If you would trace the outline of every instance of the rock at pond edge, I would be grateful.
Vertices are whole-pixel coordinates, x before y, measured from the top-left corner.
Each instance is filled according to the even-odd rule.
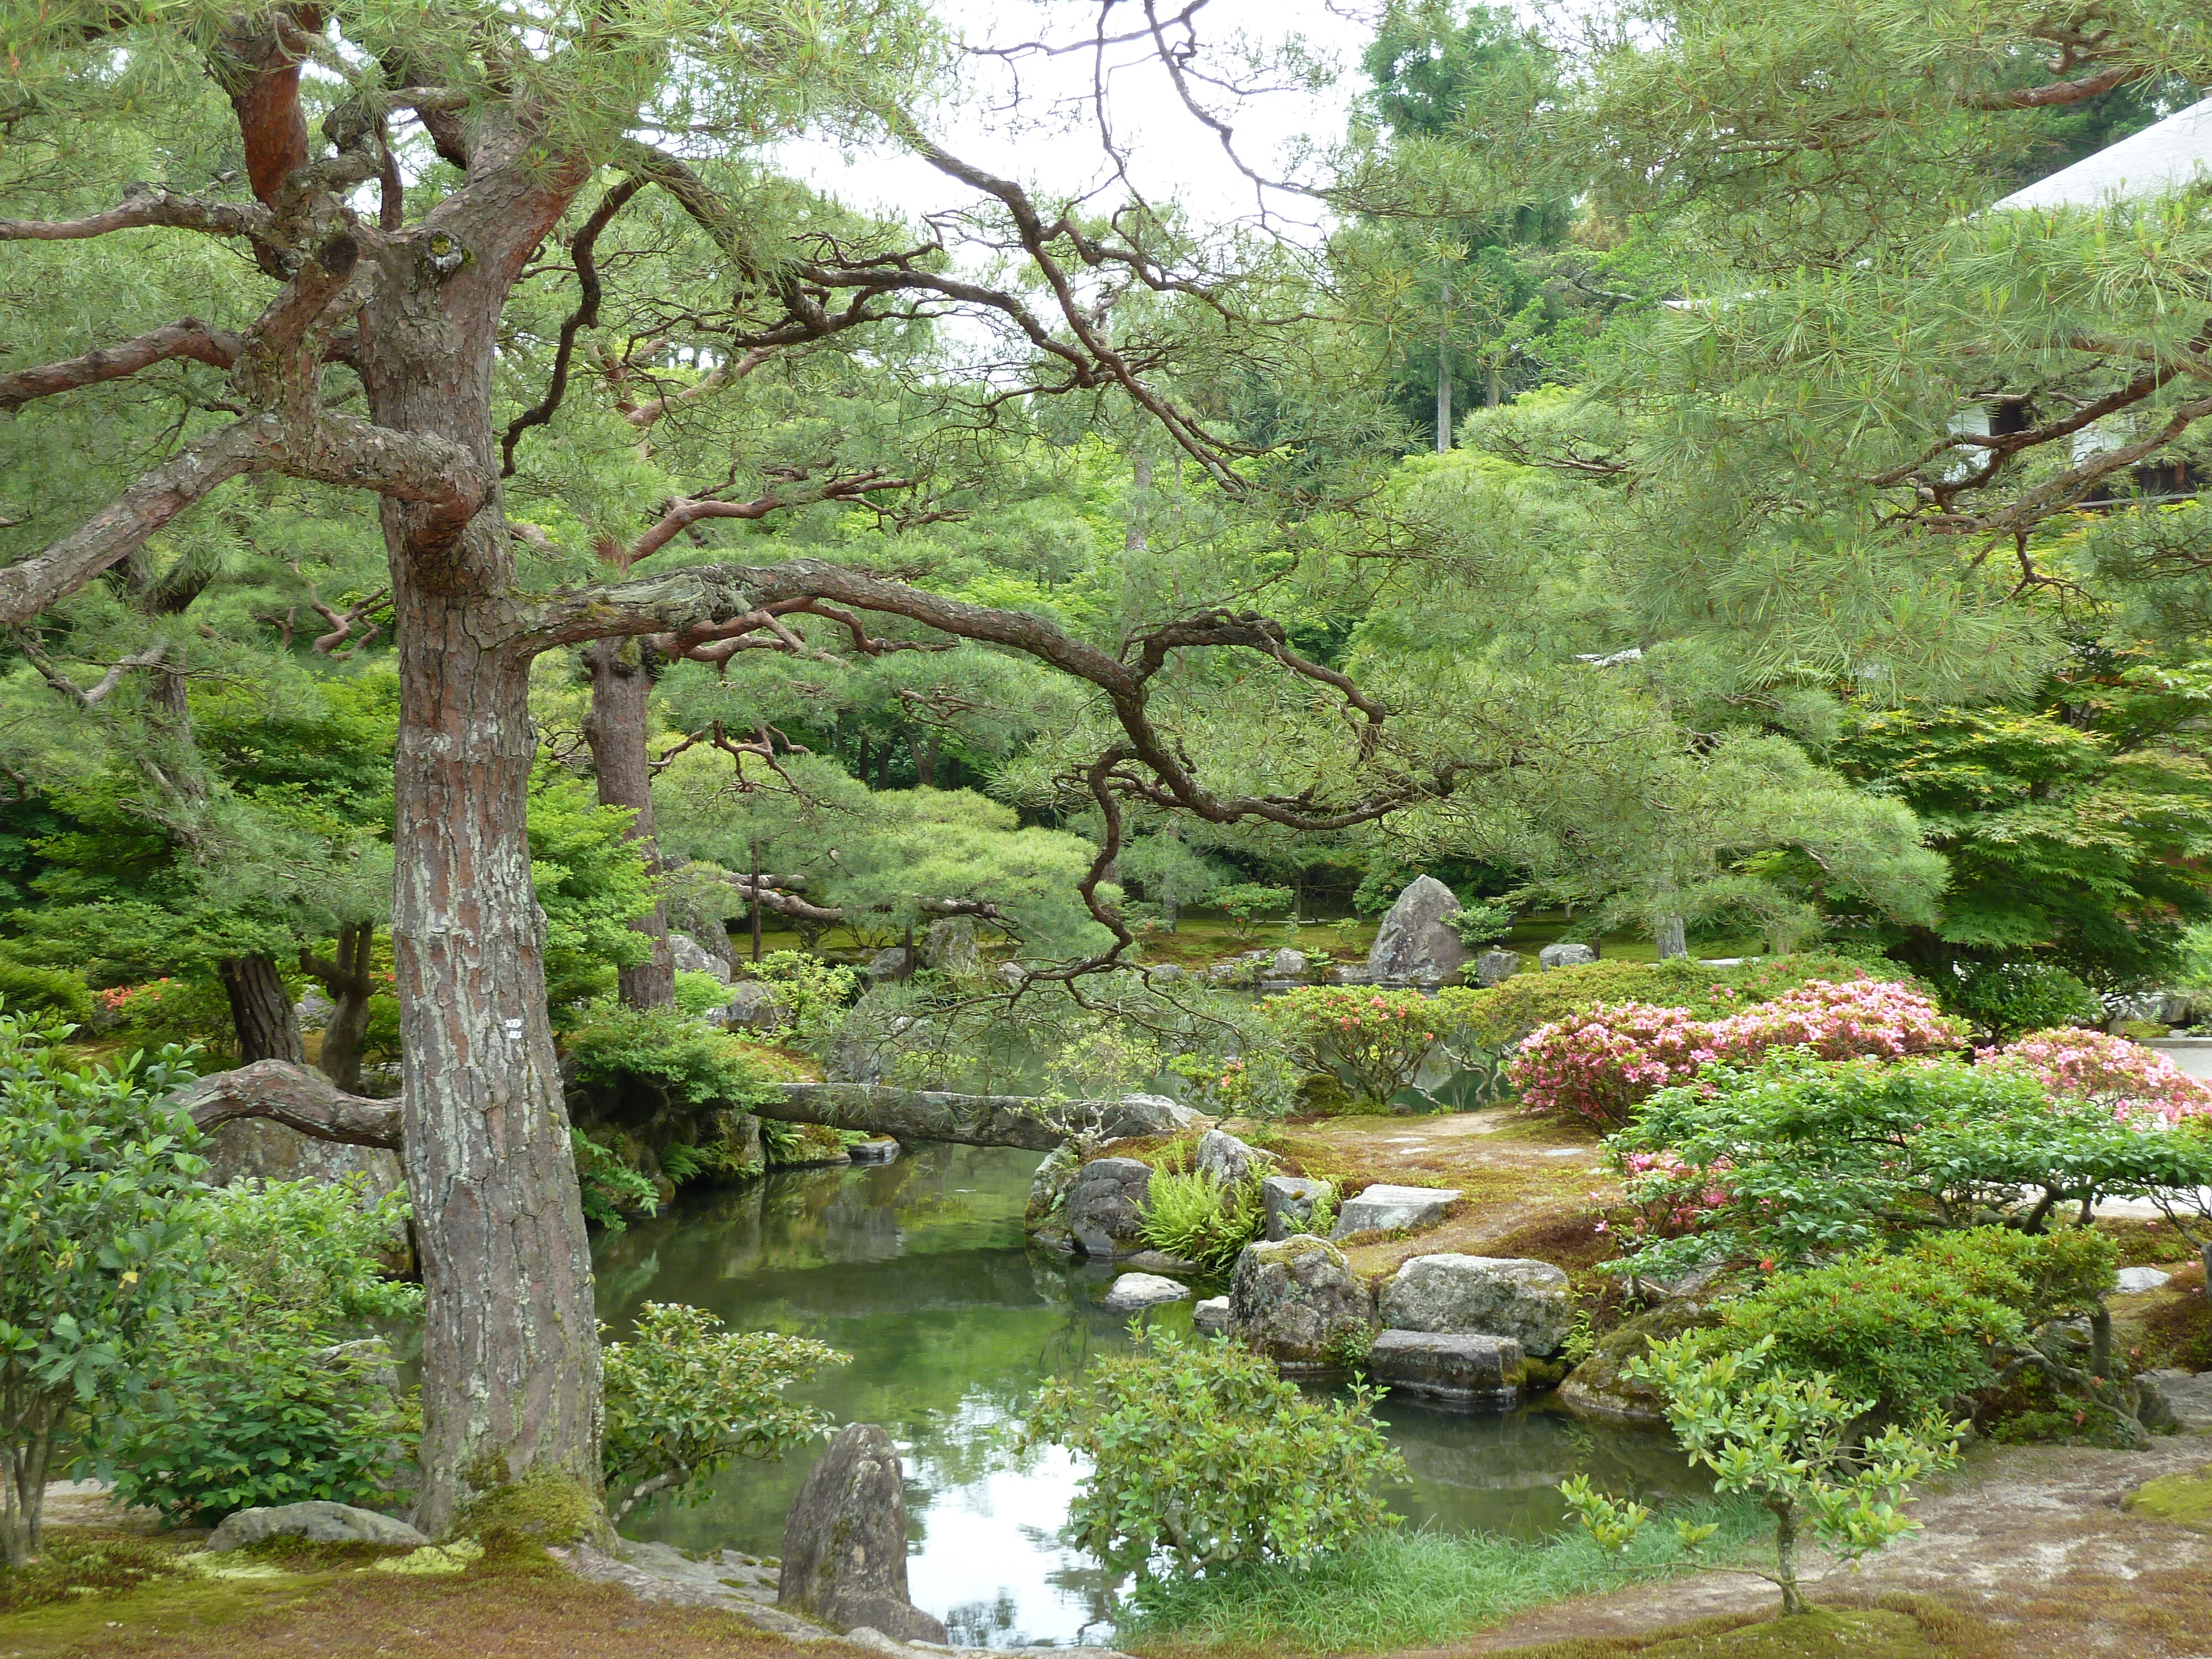
[[[907,1526],[901,1462],[890,1435],[878,1425],[852,1424],[838,1434],[810,1471],[786,1519],[777,1603],[812,1613],[842,1632],[865,1625],[902,1640],[946,1641],[945,1625],[912,1605],[908,1580]]]

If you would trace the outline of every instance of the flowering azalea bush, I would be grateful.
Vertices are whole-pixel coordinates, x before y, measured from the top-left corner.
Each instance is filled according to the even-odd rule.
[[[1905,1059],[1958,1048],[1965,1044],[1965,1030],[1920,993],[1894,981],[1814,981],[1718,1020],[1698,1020],[1687,1010],[1633,1003],[1592,1009],[1540,1027],[1524,1042],[1511,1066],[1511,1080],[1532,1109],[1565,1110],[1608,1129],[1625,1124],[1637,1106],[1661,1089],[1685,1083],[1710,1064],[1752,1065],[1771,1052],[1798,1048],[1821,1060]]]
[[[2187,1117],[2212,1114],[2212,1087],[2184,1074],[2165,1056],[2141,1043],[2092,1030],[2058,1028],[2033,1032],[2002,1047],[1978,1050],[1978,1058],[1986,1063],[2026,1072],[2054,1091],[2108,1105],[2121,1119],[2131,1121],[2155,1116],[2171,1124]]]
[[[1635,1106],[1660,1089],[1686,1080],[1717,1056],[1711,1040],[1715,1023],[1696,1019],[1686,1009],[1633,1003],[1601,1006],[1539,1027],[1524,1041],[1509,1069],[1509,1079],[1531,1109],[1566,1110],[1607,1128],[1624,1123]]]
[[[1317,985],[1300,988],[1267,1001],[1263,1011],[1271,1024],[1284,1033],[1291,1055],[1310,1071],[1331,1072],[1343,1077],[1358,1096],[1374,1103],[1384,1102],[1411,1082],[1441,1031],[1436,1006],[1416,991]]]
[[[1699,1231],[1729,1204],[1734,1194],[1727,1178],[1734,1164],[1726,1155],[1717,1155],[1704,1166],[1692,1166],[1669,1150],[1625,1152],[1617,1159],[1625,1193],[1618,1211],[1621,1248],[1632,1253],[1645,1242],[1684,1237]],[[1613,1222],[1601,1219],[1596,1226],[1600,1232],[1613,1231]]]

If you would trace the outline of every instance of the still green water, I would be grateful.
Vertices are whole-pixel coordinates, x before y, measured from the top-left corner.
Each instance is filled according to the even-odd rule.
[[[1020,1222],[1037,1153],[931,1145],[890,1165],[786,1173],[741,1187],[685,1194],[661,1216],[604,1239],[597,1255],[601,1316],[621,1334],[645,1301],[684,1302],[711,1310],[733,1326],[811,1335],[852,1355],[854,1361],[793,1392],[823,1404],[838,1420],[880,1423],[898,1440],[907,1471],[913,1598],[967,1644],[1066,1644],[1107,1635],[1116,1579],[1060,1538],[1082,1467],[1056,1447],[1017,1454],[1012,1430],[1036,1385],[1127,1346],[1125,1321],[1098,1306],[1114,1271],[1026,1249]],[[1663,1498],[1705,1490],[1663,1435],[1590,1428],[1556,1412],[1443,1413],[1393,1396],[1378,1408],[1413,1476],[1390,1498],[1410,1524],[1534,1536],[1563,1524],[1558,1481],[1586,1470],[1617,1494]],[[651,1516],[626,1531],[686,1547],[778,1555],[785,1514],[813,1458],[803,1451],[781,1464],[743,1464],[728,1472],[703,1506]],[[1189,1303],[1146,1315],[1168,1328],[1188,1329]]]

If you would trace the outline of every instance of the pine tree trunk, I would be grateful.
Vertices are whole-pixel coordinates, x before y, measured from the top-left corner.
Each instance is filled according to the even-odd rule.
[[[421,1494],[415,1520],[435,1536],[476,1495],[510,1480],[547,1475],[598,1499],[600,1369],[589,1250],[544,986],[544,921],[532,885],[525,807],[537,741],[528,708],[529,654],[486,645],[505,635],[517,603],[489,414],[501,306],[516,276],[583,179],[585,169],[529,157],[521,135],[477,129],[468,187],[431,216],[462,256],[441,266],[425,257],[425,234],[392,240],[380,255],[383,278],[361,319],[359,356],[373,419],[389,428],[442,435],[470,449],[491,485],[481,509],[457,532],[433,506],[382,497],[381,514],[391,565],[400,689],[396,785],[393,951],[402,1036],[404,1162],[416,1222],[425,1292]]]
[[[218,962],[217,974],[228,1001],[241,1065],[271,1059],[304,1064],[304,1048],[293,1003],[272,957],[262,952]]]
[[[634,814],[627,835],[657,875],[659,865],[651,796],[648,741],[652,678],[638,641],[611,638],[593,642],[582,653],[592,679],[592,702],[583,732],[592,753],[599,804],[630,808]],[[619,969],[619,995],[624,1005],[640,1009],[672,1006],[674,967],[664,904],[656,902],[651,912],[631,921],[630,927],[647,939],[652,953],[645,963]]]
[[[1662,959],[1688,956],[1685,919],[1678,914],[1664,915],[1655,931],[1654,936],[1659,957]]]

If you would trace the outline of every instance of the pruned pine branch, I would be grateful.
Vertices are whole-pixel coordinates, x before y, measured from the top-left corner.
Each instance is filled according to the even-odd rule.
[[[1346,676],[1292,653],[1279,624],[1255,614],[1215,611],[1172,623],[1132,639],[1119,657],[1073,637],[1039,615],[976,605],[820,560],[797,559],[769,567],[712,566],[614,583],[564,594],[520,616],[506,647],[526,654],[595,638],[641,635],[671,637],[676,655],[730,629],[742,636],[783,627],[778,610],[801,603],[823,603],[851,613],[897,616],[955,639],[995,645],[1033,658],[1096,688],[1110,705],[1123,737],[1084,769],[1080,781],[1106,818],[1106,842],[1079,888],[1091,915],[1115,935],[1115,945],[1097,958],[1041,976],[1063,977],[1111,963],[1135,941],[1116,911],[1097,892],[1121,847],[1121,800],[1133,798],[1224,824],[1255,817],[1297,831],[1329,830],[1370,821],[1451,781],[1450,768],[1433,779],[1392,773],[1356,801],[1330,805],[1311,796],[1218,795],[1149,716],[1152,682],[1176,652],[1224,647],[1257,651],[1293,675],[1336,692],[1354,725],[1358,762],[1376,763],[1385,710]]]
[[[289,1061],[267,1059],[233,1071],[205,1077],[169,1097],[167,1104],[187,1115],[204,1131],[237,1119],[263,1117],[315,1139],[356,1146],[396,1150],[401,1146],[401,1103],[344,1093],[316,1072]]]

